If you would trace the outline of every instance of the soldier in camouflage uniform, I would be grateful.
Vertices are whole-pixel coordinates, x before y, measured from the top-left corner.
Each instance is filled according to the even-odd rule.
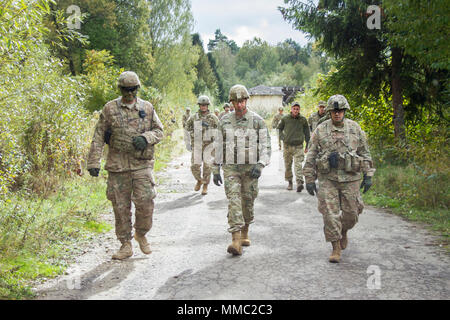
[[[184,142],[187,150],[189,151],[193,150],[191,148],[190,134],[186,129],[186,125],[191,115],[190,113],[191,109],[188,107],[187,107],[185,112],[183,115],[182,119],[182,123],[184,135]]]
[[[308,145],[310,138],[310,133],[308,124],[306,118],[300,114],[300,105],[298,102],[294,102],[291,107],[291,112],[282,118],[278,126],[278,129],[282,135],[284,144],[283,148],[284,150],[283,154],[285,166],[285,179],[288,183],[287,190],[293,190],[293,178],[292,165],[294,161],[294,170],[297,186],[297,192],[301,192],[304,187],[304,183],[302,165],[305,153],[303,149],[304,142]]]
[[[323,216],[325,240],[332,243],[333,249],[329,262],[340,262],[341,249],[345,249],[348,243],[347,232],[357,223],[359,214],[361,214],[364,208],[359,189],[364,187],[364,192],[368,191],[372,184],[371,178],[375,171],[369,150],[365,134],[357,123],[345,118],[345,111],[351,109],[345,97],[341,95],[335,95],[329,98],[326,111],[330,113],[331,118],[316,128],[312,136],[310,146],[304,167],[304,173],[306,181],[306,189],[312,196],[317,192],[318,201],[318,210]],[[317,177],[319,181],[319,190],[317,191],[315,181]],[[361,174],[363,174],[363,180],[360,186]]]
[[[219,117],[219,121],[226,113],[227,115],[230,111],[230,105],[229,103],[225,103],[223,107],[224,111],[220,113]]]
[[[152,226],[152,219],[154,207],[154,199],[156,195],[154,178],[152,172],[154,161],[154,145],[161,141],[163,137],[163,127],[151,103],[137,98],[137,92],[140,86],[139,78],[134,72],[126,71],[119,76],[118,83],[122,96],[107,103],[103,108],[96,126],[89,153],[87,167],[91,176],[98,177],[100,169],[100,163],[105,142],[109,147],[105,168],[108,172],[107,191],[107,197],[112,203],[115,216],[115,229],[116,235],[122,245],[119,251],[112,256],[113,259],[125,259],[133,255],[131,242],[132,236],[131,203],[135,204],[135,237],[143,253],[148,254],[152,252],[145,236]]]
[[[284,115],[283,114],[284,109],[281,107],[278,108],[278,112],[273,118],[272,123],[272,127],[274,130],[275,128],[277,132],[278,140],[279,150],[281,150],[281,146],[282,136],[280,131],[278,128],[278,126],[280,122]]]
[[[232,235],[232,243],[227,247],[227,252],[236,255],[242,255],[242,246],[250,246],[250,241],[248,235],[250,225],[254,219],[254,202],[258,194],[258,179],[263,168],[269,164],[271,152],[270,136],[264,120],[257,114],[246,107],[249,96],[247,89],[241,85],[235,85],[230,89],[229,98],[236,111],[225,115],[219,123],[218,136],[215,147],[216,151],[215,164],[213,168],[214,174],[214,183],[220,187],[222,180],[219,169],[223,168],[225,193],[229,202],[228,207],[228,230]]]
[[[326,102],[324,101],[319,101],[318,106],[317,104],[318,110],[318,111],[311,114],[311,115],[308,119],[308,121],[311,133],[314,132],[315,129],[318,125],[321,118],[326,117],[327,113],[325,111],[326,106]]]
[[[197,113],[190,117],[186,125],[186,130],[190,133],[191,139],[192,154],[191,159],[191,171],[194,177],[198,181],[194,188],[195,191],[199,191],[203,183],[201,195],[206,195],[209,182],[211,178],[212,154],[205,151],[212,142],[212,136],[208,137],[207,132],[210,133],[210,130],[216,129],[218,125],[218,118],[209,111],[210,99],[206,96],[198,96],[199,111]],[[202,163],[203,165],[203,176],[202,173]]]

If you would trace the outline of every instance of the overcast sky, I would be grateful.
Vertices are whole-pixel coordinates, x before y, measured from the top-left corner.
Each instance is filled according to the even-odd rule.
[[[236,42],[239,47],[247,40],[251,40],[255,37],[259,37],[274,45],[287,39],[291,38],[303,46],[307,43],[307,39],[303,33],[292,28],[282,17],[281,13],[277,9],[278,6],[285,6],[283,0],[191,0],[193,13],[195,22],[194,27],[194,31],[200,34],[206,50],[206,46],[210,39],[214,39],[214,33],[216,29],[220,29],[223,34]]]

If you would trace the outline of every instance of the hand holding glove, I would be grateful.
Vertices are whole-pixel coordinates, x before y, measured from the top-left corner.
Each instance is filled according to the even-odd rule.
[[[372,182],[371,177],[364,174],[364,177],[359,189],[364,188],[363,193],[365,193],[369,190],[372,185]]]
[[[147,140],[142,136],[136,136],[134,137],[133,138],[133,142],[132,140],[133,145],[136,150],[140,151],[144,150],[147,146]]]
[[[261,172],[264,167],[263,165],[258,163],[252,169],[250,175],[252,178],[256,178],[257,179],[261,176]]]
[[[100,169],[98,168],[90,168],[89,170],[88,168],[89,174],[93,177],[98,177],[99,175],[99,173]]]
[[[317,190],[315,182],[311,183],[306,183],[306,189],[309,194],[313,196],[316,194],[317,194]]]
[[[329,154],[328,158],[330,166],[330,168],[334,168],[336,169],[338,168],[339,160],[339,153],[335,151]]]
[[[221,186],[222,182],[223,184],[222,179],[220,173],[218,174],[214,174],[213,179],[214,184],[218,186]]]

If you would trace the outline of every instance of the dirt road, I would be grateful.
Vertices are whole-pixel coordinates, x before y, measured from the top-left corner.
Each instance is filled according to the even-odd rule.
[[[190,154],[186,154],[173,161],[168,169],[157,175],[159,193],[155,210],[153,228],[148,235],[154,253],[147,256],[140,252],[136,242],[133,243],[135,253],[133,257],[123,262],[112,261],[110,257],[119,245],[112,231],[105,235],[70,267],[67,275],[49,281],[37,288],[40,299],[288,299],[450,299],[449,255],[435,244],[438,239],[429,233],[423,226],[408,222],[397,216],[367,207],[355,228],[349,232],[349,244],[338,265],[327,262],[332,246],[324,241],[322,216],[317,210],[317,199],[304,192],[286,191],[280,152],[274,144],[272,160],[260,179],[260,190],[255,209],[255,221],[250,230],[251,244],[240,257],[233,257],[225,251],[232,237],[227,232],[227,202],[223,188],[211,184],[208,195],[202,196],[193,190],[194,182],[189,169]]]

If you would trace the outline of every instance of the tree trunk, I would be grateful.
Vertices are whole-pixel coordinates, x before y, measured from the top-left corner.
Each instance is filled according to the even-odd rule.
[[[401,80],[401,67],[403,55],[401,49],[397,48],[392,48],[392,91],[393,111],[393,115],[394,133],[396,140],[401,141],[405,141],[405,127],[403,102]]]

